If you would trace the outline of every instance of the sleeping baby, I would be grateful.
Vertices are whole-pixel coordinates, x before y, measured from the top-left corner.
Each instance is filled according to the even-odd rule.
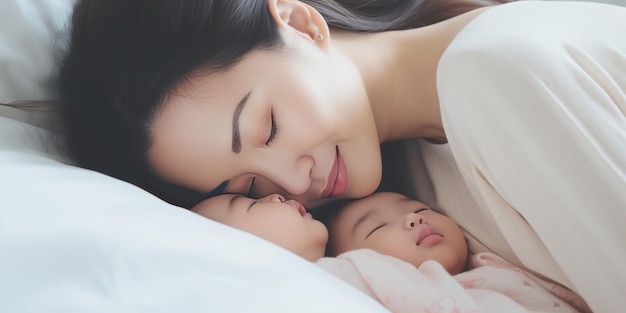
[[[583,300],[569,289],[542,279],[490,253],[475,254],[467,263],[467,247],[459,226],[447,217],[432,210],[421,202],[396,193],[381,192],[346,204],[339,208],[329,221],[331,238],[329,243],[329,231],[323,223],[317,220],[298,202],[275,194],[259,199],[253,199],[233,194],[220,195],[204,200],[191,210],[213,220],[258,236],[294,253],[351,284],[376,299],[393,312],[431,312],[443,309],[461,312],[586,312],[590,311]],[[335,257],[324,257],[327,245]]]

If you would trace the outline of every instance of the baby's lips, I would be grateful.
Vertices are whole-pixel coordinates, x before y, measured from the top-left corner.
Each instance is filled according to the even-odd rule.
[[[416,243],[418,246],[422,241],[423,239],[429,236],[437,234],[434,229],[428,226],[426,226],[420,231],[419,236]]]
[[[284,203],[287,203],[295,208],[299,211],[300,215],[304,216],[307,212],[306,208],[299,202],[296,200],[289,200]]]

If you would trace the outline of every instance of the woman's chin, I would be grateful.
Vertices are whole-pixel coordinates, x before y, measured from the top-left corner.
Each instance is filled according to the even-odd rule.
[[[304,205],[308,209],[313,209],[333,201],[343,199],[354,199],[364,197],[369,195],[375,192],[378,187],[380,180],[371,179],[366,182],[360,181],[363,183],[356,186],[348,184],[344,192],[337,196],[333,196],[324,198],[304,198],[294,197],[294,199],[298,201]]]

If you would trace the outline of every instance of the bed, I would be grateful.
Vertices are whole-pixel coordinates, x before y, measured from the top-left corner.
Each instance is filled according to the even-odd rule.
[[[171,205],[132,185],[99,173],[76,167],[63,152],[54,111],[34,109],[22,110],[0,105],[0,312],[339,312],[386,312],[382,305],[340,280],[292,254],[259,238],[208,220],[186,210]],[[53,86],[55,65],[63,48],[62,31],[74,0],[1,0],[0,5],[0,102],[6,103],[18,100],[37,100],[54,98]],[[412,188],[427,201],[435,202],[436,198],[426,199],[432,187],[430,181],[419,181]],[[478,242],[469,238],[471,245],[479,251]],[[413,173],[424,173],[425,169],[418,166]],[[409,155],[421,152],[409,149]],[[447,153],[430,149],[431,153]]]

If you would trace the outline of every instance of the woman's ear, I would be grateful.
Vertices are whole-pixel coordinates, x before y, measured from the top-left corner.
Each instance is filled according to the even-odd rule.
[[[323,48],[327,48],[329,39],[329,28],[321,14],[315,9],[309,5],[297,0],[268,0],[268,6],[270,13],[274,19],[279,29],[291,28],[311,39],[319,46]]]

